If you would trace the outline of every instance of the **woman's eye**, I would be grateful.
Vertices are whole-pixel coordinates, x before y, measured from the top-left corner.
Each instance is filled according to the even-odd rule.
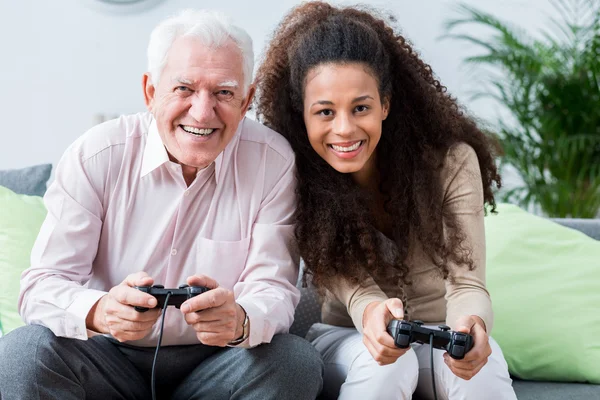
[[[329,116],[333,115],[333,111],[329,109],[323,109],[318,112],[319,115],[325,116]]]
[[[355,110],[358,112],[363,112],[368,110],[369,108],[369,107],[364,105],[360,105],[355,108]]]

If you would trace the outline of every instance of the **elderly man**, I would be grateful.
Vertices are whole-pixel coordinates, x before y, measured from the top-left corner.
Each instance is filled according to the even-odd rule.
[[[125,116],[93,128],[69,147],[57,167],[55,180],[44,198],[49,211],[31,255],[32,266],[22,275],[19,309],[27,325],[0,339],[0,399],[149,399],[156,382],[158,398],[315,399],[322,384],[322,360],[309,343],[287,333],[300,295],[296,287],[298,257],[294,249],[292,223],[295,199],[294,156],[287,142],[276,133],[244,117],[255,91],[252,85],[253,57],[251,38],[219,14],[203,11],[187,11],[160,24],[152,33],[148,50],[148,71],[142,79],[148,113]],[[180,308],[158,306],[157,298],[134,287],[160,284],[172,289],[184,284],[212,289],[185,301]],[[154,353],[160,336],[163,340],[157,360]]]

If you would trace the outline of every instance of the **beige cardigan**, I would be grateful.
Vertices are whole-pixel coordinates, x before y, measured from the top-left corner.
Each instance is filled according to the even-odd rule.
[[[469,271],[467,266],[450,265],[450,272],[455,278],[453,283],[443,280],[432,260],[426,256],[418,242],[409,249],[409,264],[413,266],[409,274],[412,284],[404,287],[406,298],[405,313],[412,320],[421,320],[428,324],[438,324],[445,323],[455,330],[457,318],[464,315],[477,315],[485,322],[488,334],[492,331],[493,315],[490,296],[485,286],[485,243],[483,193],[479,165],[475,151],[466,144],[457,144],[450,149],[446,158],[445,166],[441,172],[441,183],[444,188],[444,207],[457,215],[467,239],[467,244],[471,247],[475,270]],[[352,286],[343,281],[327,295],[322,307],[322,319],[324,323],[340,326],[355,326],[361,333],[364,310],[369,303],[401,296],[401,290],[390,283],[371,279],[362,286]]]

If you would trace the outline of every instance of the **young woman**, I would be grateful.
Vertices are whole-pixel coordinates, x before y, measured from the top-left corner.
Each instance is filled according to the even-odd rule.
[[[262,122],[284,135],[297,153],[298,203],[296,237],[311,282],[326,293],[321,323],[312,327],[307,337],[323,355],[326,365],[324,395],[344,399],[410,399],[414,391],[424,398],[433,398],[429,345],[414,344],[408,349],[398,349],[385,329],[391,319],[420,320],[434,327],[445,322],[454,330],[472,334],[475,344],[462,361],[453,359],[443,350],[434,350],[433,359],[438,399],[515,399],[505,360],[496,342],[488,336],[492,326],[492,307],[485,283],[484,203],[495,207],[492,186],[501,184],[487,138],[466,115],[402,36],[374,13],[353,8],[338,8],[322,2],[311,2],[293,9],[278,26],[258,73],[257,115]]]

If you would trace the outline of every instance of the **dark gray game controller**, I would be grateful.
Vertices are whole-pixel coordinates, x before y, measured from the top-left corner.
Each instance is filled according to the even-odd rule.
[[[135,288],[151,295],[157,299],[157,307],[163,308],[167,294],[171,293],[169,299],[167,306],[175,306],[176,308],[180,308],[181,304],[187,300],[192,298],[209,290],[207,287],[195,286],[189,286],[184,284],[179,286],[177,289],[166,289],[163,285],[145,286],[136,286]],[[148,308],[144,307],[134,306],[135,310],[139,312],[144,312],[148,311]]]
[[[473,347],[473,339],[471,335],[465,333],[452,331],[447,325],[439,325],[440,330],[430,329],[422,326],[424,322],[416,320],[411,322],[402,320],[393,320],[388,324],[387,331],[394,340],[396,347],[401,348],[407,348],[414,342],[427,344],[430,343],[430,337],[433,336],[433,347],[439,349],[446,350],[453,359],[463,359],[465,355]]]

